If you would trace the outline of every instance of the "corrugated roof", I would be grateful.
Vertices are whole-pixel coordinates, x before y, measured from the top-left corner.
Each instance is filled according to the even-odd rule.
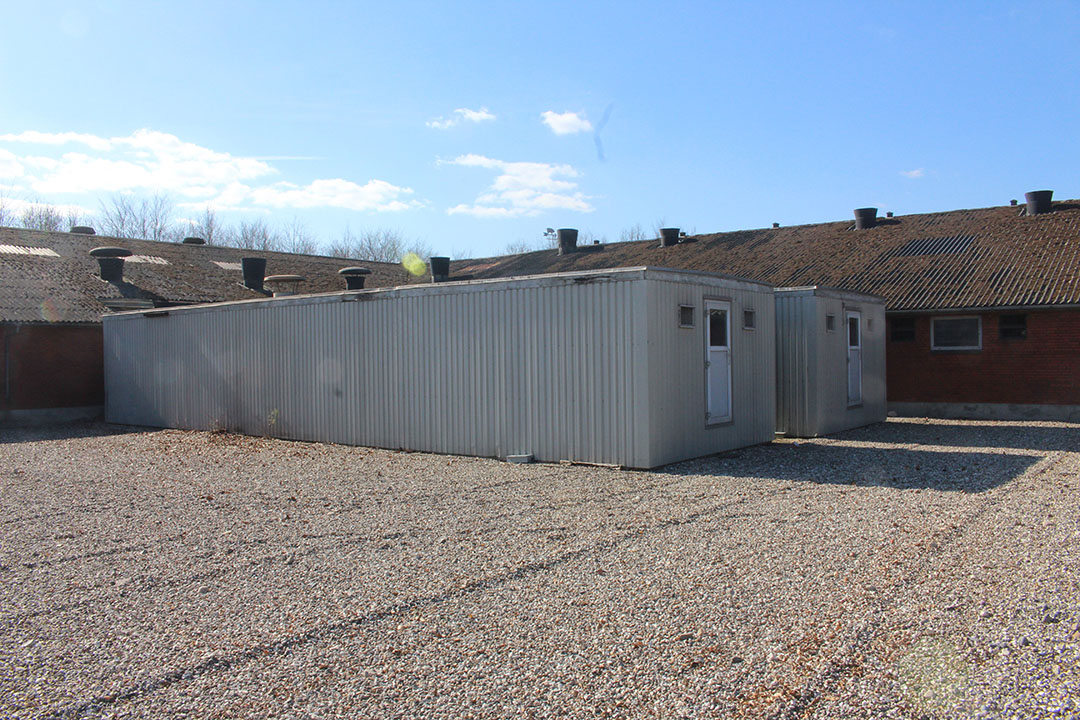
[[[0,322],[99,322],[109,299],[136,298],[159,304],[180,304],[248,299],[264,296],[242,286],[241,257],[266,257],[268,275],[278,273],[299,274],[306,279],[301,292],[323,292],[344,290],[346,282],[336,273],[341,268],[360,264],[373,270],[366,283],[370,287],[388,287],[416,281],[399,265],[335,258],[204,245],[180,244],[0,227],[0,246],[26,249],[0,255]],[[134,252],[124,267],[124,282],[116,284],[100,280],[98,260],[89,256],[89,249],[105,245],[124,247]],[[35,252],[49,248],[53,254]]]
[[[657,240],[609,244],[589,251],[560,256],[553,249],[503,257],[454,262],[453,274],[472,274],[479,278],[637,265],[663,266],[739,276],[779,286],[825,285],[885,296],[889,310],[915,310],[1080,304],[1080,203],[1070,201],[1054,203],[1052,213],[1022,217],[1019,208],[1010,206],[883,218],[875,228],[854,231],[851,221],[700,235],[674,247],[660,248]]]

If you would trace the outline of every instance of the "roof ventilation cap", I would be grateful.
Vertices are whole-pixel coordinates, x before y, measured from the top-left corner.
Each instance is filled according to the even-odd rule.
[[[680,228],[660,228],[660,235],[661,247],[669,247],[678,244],[680,235]]]
[[[1018,201],[1015,199],[1011,199],[1010,201],[1010,205],[1012,206],[1016,206],[1018,205]]]
[[[773,228],[779,228],[780,226],[781,225],[777,222],[773,222],[772,225]]]
[[[203,238],[199,237],[185,237],[182,241],[183,244],[194,245],[205,245],[207,241]]]
[[[854,210],[855,220],[855,228],[858,230],[867,229],[875,227],[877,223],[877,208],[873,207],[867,208],[858,208]]]
[[[96,231],[93,227],[89,226],[76,225],[71,228],[70,232],[74,234],[96,235]]]
[[[98,260],[100,277],[107,282],[118,283],[123,281],[124,258],[133,254],[129,249],[111,246],[102,246],[90,249],[89,254]]]
[[[439,256],[431,256],[429,260],[431,276],[434,283],[445,282],[449,279],[450,273],[450,261],[449,257]]]
[[[338,271],[339,275],[343,276],[346,282],[347,290],[359,290],[364,289],[365,285],[366,276],[371,274],[371,270],[367,268],[354,266],[342,268]]]
[[[558,254],[563,255],[575,252],[577,250],[578,230],[570,228],[562,228],[557,230]]]
[[[255,257],[241,257],[241,267],[243,274],[243,283],[245,287],[258,292],[264,292],[264,279],[267,262],[265,258]]]
[[[1024,193],[1027,204],[1026,215],[1034,215],[1051,212],[1051,207],[1053,192],[1052,190],[1041,190]]]
[[[280,297],[291,296],[297,294],[300,283],[304,282],[305,278],[299,275],[291,274],[280,274],[268,276],[263,279],[264,283],[271,286],[274,297]]]

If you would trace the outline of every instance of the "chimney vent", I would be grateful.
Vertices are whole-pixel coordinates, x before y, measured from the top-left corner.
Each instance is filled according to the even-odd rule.
[[[680,228],[661,228],[660,233],[661,247],[669,247],[678,244],[680,235]]]
[[[858,208],[854,210],[855,220],[855,228],[858,230],[867,229],[875,227],[877,221],[876,217],[877,213],[877,208]]]
[[[449,257],[441,256],[433,256],[429,258],[430,268],[433,283],[445,282],[449,279],[450,271],[450,261]]]
[[[205,245],[207,241],[203,238],[199,237],[185,237],[182,241],[183,244],[196,245]]]
[[[569,228],[557,229],[558,255],[565,255],[577,251],[578,230]]]
[[[772,225],[773,228],[779,228],[780,226],[781,225],[777,222],[773,222]]]
[[[1026,215],[1036,215],[1050,212],[1053,193],[1053,190],[1042,190],[1024,193],[1027,205]]]
[[[306,280],[302,276],[293,274],[281,274],[264,277],[263,282],[271,286],[273,290],[274,297],[278,297],[291,296],[297,294],[299,285]]]
[[[70,232],[74,234],[96,235],[96,231],[93,227],[77,225],[71,228]]]
[[[1012,206],[1016,206],[1018,205],[1018,201],[1015,199],[1011,199],[1010,201],[1010,205]]]
[[[132,255],[131,251],[124,248],[107,246],[93,248],[89,251],[90,255],[98,260],[100,276],[103,280],[113,283],[118,283],[123,281],[124,258]]]
[[[267,262],[265,258],[253,257],[242,257],[241,262],[243,277],[243,284],[248,288],[258,292],[264,292],[264,279]]]
[[[886,217],[888,218],[892,218],[895,216],[894,215],[893,211],[887,211],[886,213]]]
[[[342,268],[337,272],[346,280],[347,290],[359,290],[364,289],[365,285],[366,276],[371,274],[371,270],[367,268],[354,266]]]

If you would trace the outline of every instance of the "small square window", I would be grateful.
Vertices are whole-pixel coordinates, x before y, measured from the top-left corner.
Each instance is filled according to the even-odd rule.
[[[683,328],[693,328],[695,325],[695,309],[693,305],[679,305],[679,326]]]
[[[890,338],[892,342],[911,342],[915,340],[915,318],[891,318],[891,333]]]
[[[744,329],[754,329],[756,326],[756,314],[754,310],[743,310],[743,325]]]
[[[1027,323],[1025,314],[1004,314],[999,317],[999,331],[1001,339],[1025,339],[1027,335]]]
[[[836,315],[832,314],[826,314],[826,330],[829,332],[836,332]]]

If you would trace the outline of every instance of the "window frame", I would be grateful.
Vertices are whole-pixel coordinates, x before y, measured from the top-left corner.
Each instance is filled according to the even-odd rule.
[[[936,352],[974,352],[983,350],[983,338],[982,317],[978,315],[959,315],[957,316],[935,316],[931,318],[930,339],[931,351]],[[977,345],[957,346],[941,346],[937,344],[937,339],[936,326],[939,321],[958,321],[960,320],[974,320],[977,324],[978,336]]]
[[[756,311],[752,308],[743,308],[743,319],[742,328],[745,330],[756,330]]]
[[[696,306],[692,304],[679,304],[678,309],[678,314],[679,328],[687,328],[691,329],[696,327]],[[683,322],[683,310],[690,310],[690,320],[689,324]]]
[[[1027,313],[1003,313],[998,315],[998,333],[999,339],[1007,341],[1013,341],[1026,340],[1028,327],[1027,318]],[[1015,320],[1010,323],[1004,322],[1007,317]],[[1018,323],[1015,319],[1019,319]]]

